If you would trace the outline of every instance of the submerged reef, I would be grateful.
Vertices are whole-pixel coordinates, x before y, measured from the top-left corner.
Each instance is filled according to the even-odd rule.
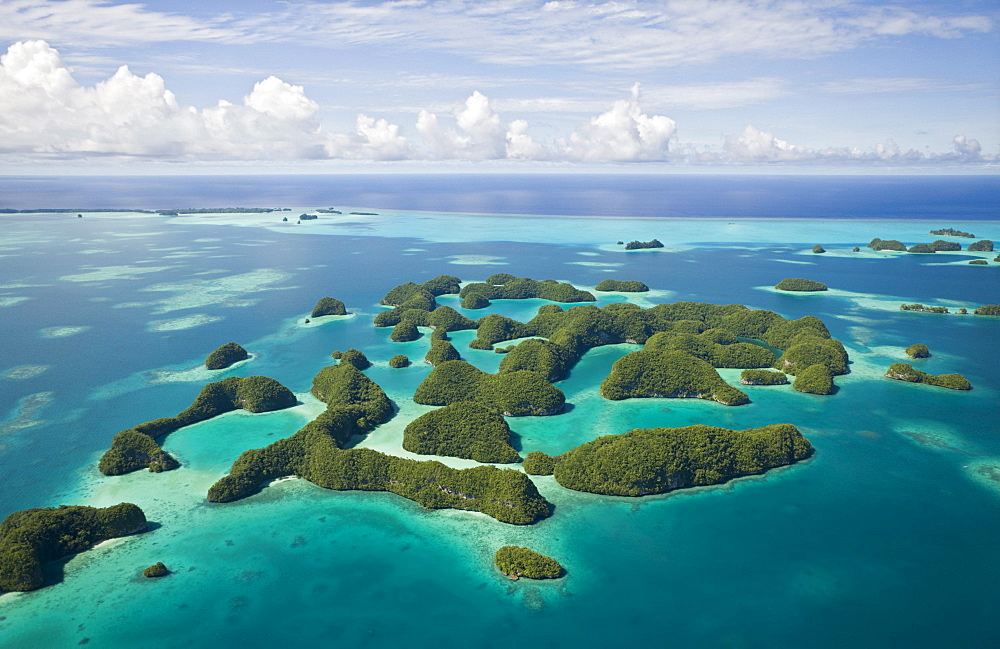
[[[143,510],[132,503],[122,503],[111,507],[65,506],[28,509],[15,512],[7,516],[0,525],[0,591],[26,591],[41,587],[44,583],[43,565],[47,563],[84,551],[105,540],[137,533],[146,529],[147,523]]]

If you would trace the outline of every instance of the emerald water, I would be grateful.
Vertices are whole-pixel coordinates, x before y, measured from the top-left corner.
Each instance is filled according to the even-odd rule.
[[[887,191],[907,192],[906,214],[885,213],[868,180],[824,179],[825,196],[864,185],[852,216],[824,219],[822,206],[800,219],[810,185],[791,183],[788,211],[778,199],[744,204],[739,214],[728,212],[747,182],[718,179],[696,208],[652,196],[672,217],[560,213],[542,184],[526,188],[513,216],[438,210],[371,187],[354,190],[357,209],[338,205],[338,196],[285,181],[273,205],[292,205],[290,224],[280,214],[177,217],[114,213],[4,215],[0,247],[0,473],[0,516],[32,506],[136,502],[154,524],[148,533],[112,541],[49,568],[52,585],[33,592],[0,595],[0,647],[252,647],[299,646],[432,647],[456,643],[492,648],[527,642],[536,647],[689,646],[744,648],[998,647],[996,540],[1000,535],[999,317],[899,312],[904,301],[971,309],[1000,301],[1000,266],[990,253],[892,254],[863,248],[873,237],[930,243],[932,228],[954,227],[1000,241],[996,181],[987,182],[951,212],[939,199],[948,181],[891,185]],[[421,362],[430,338],[399,344],[371,323],[381,297],[394,285],[449,274],[477,282],[496,272],[566,281],[585,289],[606,278],[642,280],[654,290],[641,294],[600,294],[598,305],[629,299],[641,305],[690,300],[770,309],[790,318],[816,314],[847,347],[853,364],[833,397],[797,393],[788,386],[743,388],[753,403],[735,408],[696,399],[602,400],[597,388],[615,360],[639,346],[613,345],[590,351],[559,384],[571,407],[557,417],[509,418],[516,449],[556,454],[602,435],[643,427],[706,424],[739,429],[783,422],[798,425],[817,451],[808,461],[717,487],[640,498],[605,497],[565,490],[549,476],[534,479],[556,512],[536,525],[518,528],[469,511],[430,511],[392,494],[327,491],[302,480],[284,480],[237,504],[211,505],[203,496],[241,452],[292,434],[323,407],[308,394],[311,379],[337,349],[360,348],[376,364],[366,372],[398,405],[398,414],[358,444],[410,457],[400,446],[405,423],[429,409],[409,399],[431,367]],[[163,445],[183,463],[175,472],[102,477],[95,465],[116,431],[186,408],[205,382],[255,374],[270,375],[297,393],[302,404],[287,411],[254,415],[239,411],[177,431]],[[114,185],[75,196],[62,180],[48,206],[176,207],[170,189],[192,192],[178,180],[157,187]],[[492,554],[505,544],[525,545],[560,560],[568,575],[552,582],[508,581],[492,566]],[[969,393],[892,381],[881,376],[892,362],[907,362],[931,374],[962,372],[975,386]],[[246,205],[248,188],[233,181],[184,199],[183,205]],[[211,350],[234,339],[254,357],[223,372],[198,367]],[[487,310],[462,312],[475,319],[492,312],[527,321],[545,300],[498,300]],[[767,289],[786,276],[823,280],[832,290],[816,295],[787,295]],[[464,360],[494,372],[502,356],[467,348],[472,331],[451,335]],[[344,301],[352,315],[303,322],[315,301],[328,295]],[[657,237],[668,247],[625,254],[614,242]],[[296,226],[294,214],[331,204],[345,212]],[[434,195],[461,195],[466,179],[440,178]],[[144,580],[140,570],[160,560],[174,572],[165,579]],[[902,350],[918,341],[930,346],[932,358],[910,361]],[[409,369],[390,369],[386,361],[399,352],[416,361]],[[598,176],[589,182],[614,197],[615,179]],[[919,212],[920,191],[932,192],[927,213]],[[9,202],[18,184],[7,180],[1,196]],[[456,467],[474,466],[471,460],[436,458]],[[724,379],[738,384],[739,370],[720,370]],[[459,309],[457,296],[438,300]]]

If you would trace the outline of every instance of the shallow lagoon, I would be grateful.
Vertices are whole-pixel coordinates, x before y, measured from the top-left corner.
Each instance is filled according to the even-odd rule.
[[[0,373],[0,461],[5,476],[1,514],[40,505],[138,503],[159,526],[147,534],[111,542],[54,568],[55,586],[0,598],[0,647],[96,646],[268,646],[291,644],[434,647],[455,638],[486,648],[529,640],[541,647],[684,644],[724,647],[991,647],[997,645],[995,540],[1000,534],[1000,487],[993,478],[1000,454],[996,408],[1000,378],[996,356],[1000,318],[898,312],[901,302],[975,306],[1000,300],[1000,264],[984,268],[940,263],[972,257],[847,254],[874,237],[930,242],[930,228],[955,226],[1000,241],[1000,220],[944,218],[938,203],[920,220],[785,220],[747,208],[729,220],[499,216],[400,211],[398,195],[361,206],[380,216],[286,226],[278,216],[172,218],[113,214],[4,216],[3,337]],[[708,424],[742,428],[786,421],[799,425],[818,451],[809,462],[720,487],[639,499],[601,497],[564,490],[550,478],[538,478],[539,490],[556,505],[555,516],[531,527],[513,527],[467,512],[429,511],[391,494],[328,492],[300,480],[283,481],[238,504],[208,506],[203,494],[241,451],[292,433],[316,410],[308,397],[293,411],[260,415],[234,413],[176,432],[164,445],[185,464],[176,472],[107,478],[96,473],[96,461],[116,430],[184,409],[204,382],[228,375],[266,374],[303,394],[333,349],[360,348],[377,364],[367,372],[401,408],[398,415],[359,444],[397,453],[405,421],[428,409],[407,400],[430,368],[420,361],[430,342],[389,343],[389,330],[370,326],[379,298],[394,285],[446,273],[474,282],[496,272],[564,280],[586,288],[607,277],[644,280],[657,294],[602,296],[600,302],[699,300],[772,309],[788,317],[817,314],[852,353],[852,369],[833,398],[804,395],[784,387],[747,387],[751,405],[730,408],[699,400],[602,401],[596,386],[630,344],[593,350],[560,385],[573,408],[556,417],[511,419],[519,449],[557,453],[595,437],[639,427]],[[507,543],[530,546],[561,560],[568,577],[551,583],[509,582],[491,567],[492,551]],[[926,342],[934,355],[917,366],[930,373],[963,372],[976,388],[965,394],[882,379],[880,373],[913,342]],[[196,369],[210,350],[231,339],[245,345],[254,359],[218,374]],[[760,290],[789,275],[818,279],[833,288],[829,295],[803,296]],[[316,300],[328,294],[344,301],[355,317],[302,321]],[[457,333],[454,344],[470,362],[494,372],[501,355],[466,348],[470,333]],[[527,320],[543,301],[498,301],[487,311]],[[212,205],[242,204],[241,184],[191,199]],[[620,253],[613,241],[658,237],[669,249]],[[164,561],[176,574],[153,583],[137,577],[143,566]],[[717,202],[691,214],[720,216],[732,201],[723,178]],[[553,214],[540,190],[517,211]],[[417,362],[395,371],[384,362],[398,352]],[[439,179],[441,197],[462,182]],[[845,254],[811,255],[814,243]],[[337,205],[336,198],[312,196],[317,206]]]

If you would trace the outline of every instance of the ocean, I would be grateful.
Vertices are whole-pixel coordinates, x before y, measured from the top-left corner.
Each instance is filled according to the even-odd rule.
[[[34,592],[0,595],[0,647],[267,647],[296,646],[435,647],[453,642],[491,648],[527,642],[535,647],[692,646],[745,648],[998,647],[996,540],[1000,535],[1000,426],[998,416],[1000,318],[970,314],[977,306],[1000,303],[1000,264],[993,253],[908,254],[872,251],[864,246],[875,237],[928,244],[931,228],[954,228],[1000,242],[1000,177],[841,177],[469,174],[312,176],[0,177],[0,209],[72,209],[77,213],[0,214],[0,517],[28,507],[134,502],[145,509],[152,531],[108,543],[48,568],[51,585]],[[357,444],[413,458],[400,445],[405,424],[429,409],[410,398],[431,367],[421,362],[430,340],[390,343],[388,329],[371,326],[382,296],[395,285],[450,273],[469,283],[499,272],[565,281],[589,290],[605,278],[644,281],[650,293],[599,295],[598,305],[627,300],[643,306],[685,300],[771,309],[786,317],[818,316],[850,352],[851,373],[837,378],[838,393],[825,397],[794,392],[790,386],[744,388],[753,403],[736,407],[689,399],[603,400],[596,389],[614,361],[638,346],[612,345],[589,351],[559,386],[572,407],[556,417],[510,418],[515,449],[557,454],[604,434],[699,423],[739,429],[784,422],[798,425],[817,451],[808,461],[720,486],[638,498],[607,497],[564,490],[550,477],[533,478],[556,512],[538,524],[519,528],[470,512],[428,510],[392,494],[327,491],[301,480],[282,481],[237,504],[209,505],[204,494],[242,452],[290,435],[322,409],[307,390],[334,350],[359,348],[375,363],[367,372],[391,397],[400,412]],[[183,410],[207,381],[259,374],[271,376],[298,394],[301,406],[258,416],[239,411],[171,433],[164,445],[183,465],[170,473],[102,477],[96,463],[117,430]],[[524,545],[560,560],[568,574],[558,581],[512,582],[496,572],[491,555],[507,544]],[[932,374],[962,372],[975,388],[966,393],[884,379],[892,362],[907,362]],[[288,208],[287,213],[178,216],[94,210],[237,206]],[[527,321],[544,300],[499,300],[484,311],[461,310],[456,296],[438,298],[474,319],[492,312]],[[248,349],[254,358],[220,373],[201,366],[209,352],[232,339]],[[495,372],[501,355],[467,348],[472,331],[451,334],[464,360]],[[831,287],[822,294],[790,295],[770,288],[784,277],[806,277]],[[324,295],[343,300],[351,316],[304,322],[314,303]],[[617,242],[655,238],[666,244],[659,250],[624,252]],[[900,303],[948,306],[949,315],[899,311]],[[932,357],[911,362],[902,351],[916,341],[929,345]],[[323,206],[343,211],[297,225],[297,215]],[[140,570],[161,560],[174,574],[147,581]],[[399,352],[417,361],[407,369],[390,369],[386,361]],[[474,466],[471,460],[435,458],[457,467]],[[739,370],[720,370],[724,379],[738,384]]]

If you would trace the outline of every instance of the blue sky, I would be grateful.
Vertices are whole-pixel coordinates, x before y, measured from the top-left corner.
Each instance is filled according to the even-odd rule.
[[[97,0],[0,0],[0,173],[115,168],[144,169],[244,168],[314,171],[347,166],[356,169],[572,169],[783,170],[848,169],[992,172],[1000,161],[1000,10],[995,1],[907,2],[740,0],[357,0],[352,2],[242,1],[121,3]]]

